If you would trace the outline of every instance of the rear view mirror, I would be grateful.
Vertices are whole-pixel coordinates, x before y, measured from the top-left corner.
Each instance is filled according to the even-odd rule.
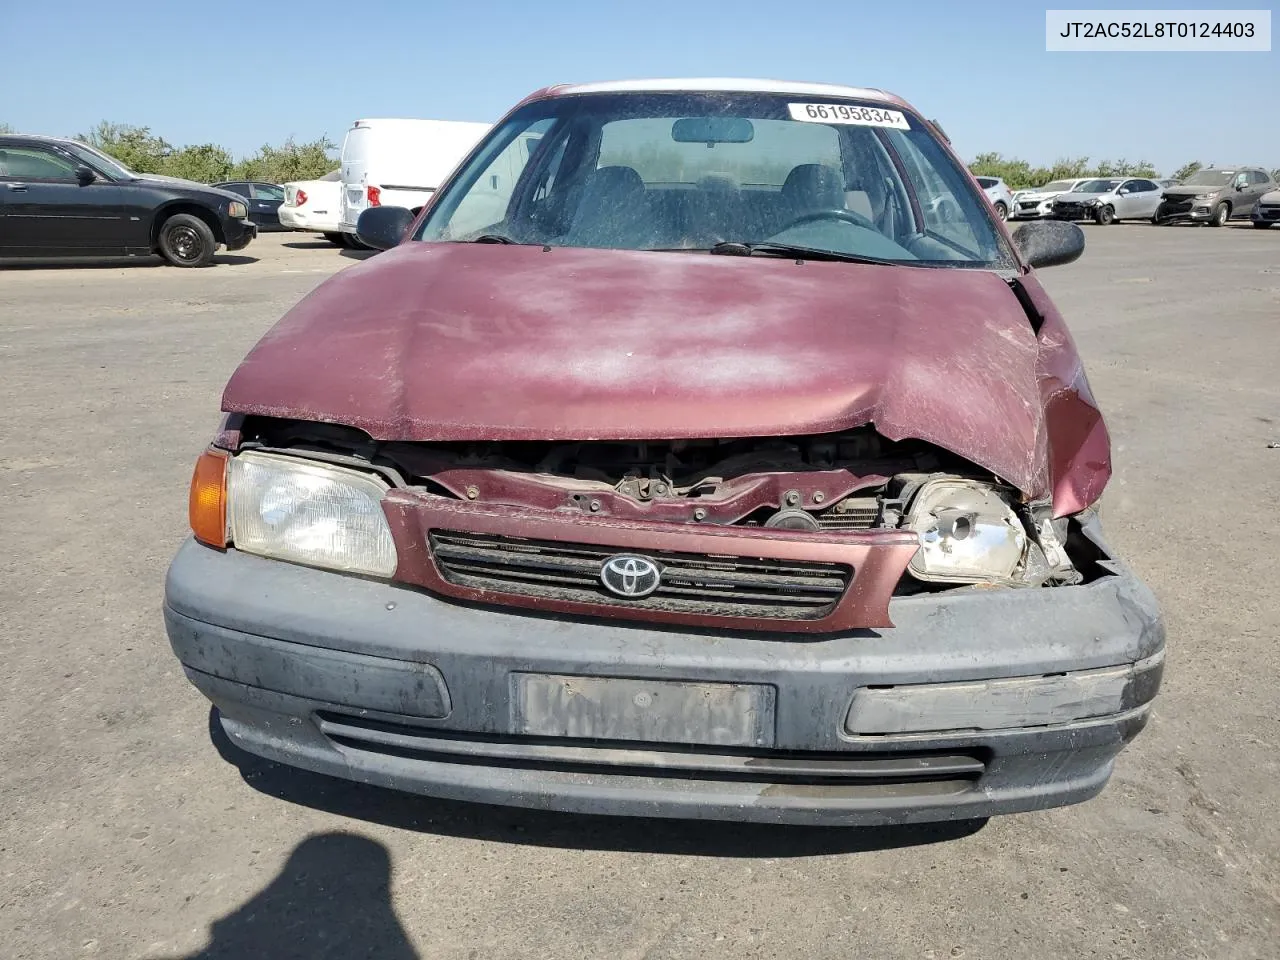
[[[361,242],[374,249],[385,250],[398,245],[404,237],[406,232],[415,219],[415,215],[407,208],[395,206],[379,206],[365,209],[360,215],[357,221],[357,237]]]
[[[754,137],[754,126],[747,118],[725,117],[679,118],[672,125],[672,139],[677,142],[690,143],[704,143],[711,145],[717,143],[750,143]]]
[[[1024,260],[1034,269],[1070,263],[1081,257],[1085,244],[1084,233],[1076,224],[1064,221],[1048,220],[1033,220],[1022,225],[1012,235],[1013,244]]]
[[[78,183],[82,186],[86,186],[95,181],[97,177],[93,170],[87,166],[82,165],[75,168],[74,174]]]

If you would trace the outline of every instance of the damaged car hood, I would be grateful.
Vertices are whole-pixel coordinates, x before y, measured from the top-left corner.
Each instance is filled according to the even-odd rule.
[[[659,439],[796,435],[842,430],[868,424],[893,441],[919,437],[983,466],[1034,497],[1051,490],[1038,338],[1006,280],[986,270],[864,265],[751,257],[486,244],[432,244],[409,242],[332,277],[291,310],[254,348],[225,387],[224,412],[345,423],[384,441]]]

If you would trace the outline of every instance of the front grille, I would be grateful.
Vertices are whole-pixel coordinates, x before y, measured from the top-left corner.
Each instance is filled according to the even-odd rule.
[[[1274,206],[1266,205],[1268,206],[1259,205],[1258,209],[1259,219],[1266,221],[1280,221],[1280,205]]]
[[[661,566],[660,586],[649,596],[637,599],[618,597],[605,589],[599,577],[603,563],[612,556],[633,551],[596,545],[437,530],[430,533],[430,546],[441,577],[450,584],[508,595],[531,596],[640,610],[655,610],[715,616],[753,617],[767,619],[822,619],[834,609],[852,578],[851,566],[833,563],[649,551],[642,554]]]
[[[1055,203],[1053,206],[1053,211],[1056,216],[1068,217],[1076,219],[1086,218],[1089,215],[1088,210],[1083,204],[1073,203]]]
[[[1193,202],[1191,196],[1184,199],[1172,199],[1166,198],[1161,205],[1160,213],[1163,215],[1170,215],[1190,212]]]
[[[980,753],[911,751],[895,752],[829,752],[733,749],[630,742],[470,733],[421,727],[326,711],[315,714],[321,732],[336,746],[344,750],[429,762],[614,776],[679,778],[684,780],[801,785],[836,785],[873,791],[878,788],[943,793],[967,790],[985,773],[985,760]]]
[[[1041,201],[1020,201],[1018,205],[1021,210],[1035,210],[1039,205]]]

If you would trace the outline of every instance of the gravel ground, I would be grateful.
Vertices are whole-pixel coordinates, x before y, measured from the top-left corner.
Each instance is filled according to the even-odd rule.
[[[1272,531],[1280,497],[1280,360],[1280,231],[1125,226],[1086,227],[1090,246],[1079,263],[1045,272],[1046,283],[1071,322],[1114,436],[1116,472],[1102,512],[1112,542],[1158,593],[1167,616],[1171,657],[1153,723],[1121,759],[1104,795],[1080,806],[968,825],[884,830],[811,830],[568,817],[409,798],[247,760],[210,732],[208,704],[186,682],[166,643],[159,612],[164,568],[183,536],[190,465],[215,428],[220,389],[242,355],[287,307],[353,257],[299,235],[267,235],[209,270],[185,271],[150,263],[0,268],[0,729],[0,951],[13,958],[342,957],[667,957],[1270,958],[1280,956],[1280,707],[1276,689],[1280,551]]]

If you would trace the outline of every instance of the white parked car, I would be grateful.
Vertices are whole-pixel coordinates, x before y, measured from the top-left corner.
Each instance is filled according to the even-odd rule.
[[[1017,191],[1013,195],[1013,205],[1010,212],[1010,219],[1029,219],[1052,216],[1052,201],[1059,195],[1073,191],[1079,186],[1094,178],[1084,177],[1053,181],[1040,187]]]
[[[383,205],[404,207],[417,213],[439,186],[492,126],[486,123],[409,119],[363,119],[355,122],[344,139],[341,160],[341,205],[340,230],[353,236],[360,213],[368,207]]]
[[[346,245],[340,226],[340,206],[341,190],[340,171],[336,170],[318,179],[284,183],[285,201],[279,208],[280,225],[287,229],[321,233],[328,241],[341,245]]]
[[[976,176],[977,181],[992,204],[1001,220],[1007,219],[1013,207],[1013,196],[1012,191],[1000,177]]]

